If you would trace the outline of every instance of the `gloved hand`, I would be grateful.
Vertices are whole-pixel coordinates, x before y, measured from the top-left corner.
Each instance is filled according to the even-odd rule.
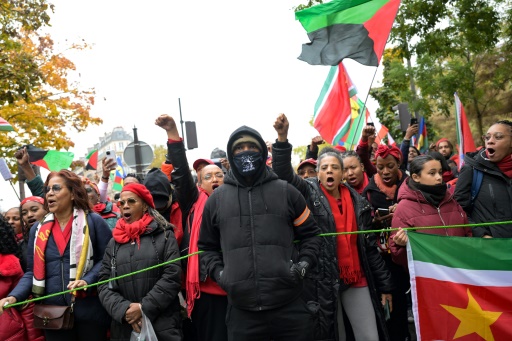
[[[292,264],[292,266],[290,268],[290,274],[293,276],[291,277],[303,279],[306,273],[307,268],[309,267],[309,263],[305,261],[300,261],[300,262]]]

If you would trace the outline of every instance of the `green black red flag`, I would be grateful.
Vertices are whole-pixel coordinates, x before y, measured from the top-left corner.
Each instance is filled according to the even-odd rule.
[[[62,152],[54,150],[45,150],[35,147],[32,145],[28,145],[26,146],[29,157],[30,164],[31,163],[47,169],[50,171],[59,171],[63,169],[68,169],[72,162],[74,157],[74,153],[70,152]]]
[[[346,57],[368,66],[378,66],[401,0],[334,0],[328,3],[315,6],[296,13],[296,19],[300,21],[306,31],[311,42],[303,45],[302,52],[299,59],[313,65],[327,65],[336,66]]]

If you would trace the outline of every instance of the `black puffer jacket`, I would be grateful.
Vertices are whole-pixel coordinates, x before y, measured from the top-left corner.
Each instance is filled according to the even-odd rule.
[[[178,295],[181,285],[181,267],[178,261],[160,267],[117,280],[117,287],[110,290],[108,284],[100,285],[98,289],[101,302],[112,318],[111,331],[111,340],[130,340],[132,328],[125,320],[126,311],[132,302],[141,303],[144,314],[150,319],[159,340],[182,340],[179,299]],[[150,230],[141,235],[140,242],[140,247],[135,243],[119,244],[112,238],[107,247],[100,272],[100,281],[111,279],[111,270],[112,258],[115,258],[116,270],[116,277],[178,258],[179,254],[177,242],[170,226],[160,228],[154,220],[149,226]]]
[[[201,259],[204,263],[210,276],[227,292],[229,302],[240,309],[257,311],[272,309],[283,306],[299,297],[302,291],[302,285],[290,272],[291,261],[306,260],[314,268],[322,239],[317,236],[320,232],[306,205],[304,198],[297,190],[277,177],[262,161],[252,183],[245,179],[232,167],[221,186],[212,193],[205,206],[198,245],[204,252]],[[247,127],[241,127],[231,135],[228,145],[228,159],[233,165],[232,144],[240,134],[248,134],[257,139],[262,147],[266,145],[257,131]],[[298,254],[293,240],[300,240]],[[267,151],[264,147],[261,155],[266,161]]]
[[[307,302],[313,301],[319,303],[319,310],[315,320],[315,340],[336,340],[338,335],[337,326],[337,303],[339,288],[346,285],[340,281],[339,267],[337,257],[337,245],[335,237],[325,237],[318,258],[318,265],[314,270],[306,273],[304,297]],[[320,228],[322,233],[335,233],[336,229],[330,206],[320,187],[318,179],[314,178],[303,179],[294,173],[291,163],[292,146],[288,143],[278,142],[273,145],[273,169],[281,179],[287,180],[303,194]],[[389,340],[385,326],[385,321],[379,295],[381,293],[390,293],[393,288],[391,276],[378,252],[373,234],[359,234],[357,239],[359,256],[361,261],[362,268],[366,277],[377,319],[381,340]],[[371,208],[368,202],[349,186],[356,216],[358,231],[366,230],[371,228]]]
[[[485,150],[482,150],[472,157],[469,155],[464,156],[465,164],[461,170],[455,191],[455,199],[462,207],[468,215],[470,222],[475,223],[482,223],[508,221],[512,220],[512,180],[503,174],[496,164],[491,162],[485,158]],[[473,236],[480,237],[487,235],[500,238],[512,238],[512,224],[500,224],[502,225],[480,226],[473,228]],[[473,203],[471,203],[471,190],[473,178],[473,167],[484,173],[481,185],[477,195]]]

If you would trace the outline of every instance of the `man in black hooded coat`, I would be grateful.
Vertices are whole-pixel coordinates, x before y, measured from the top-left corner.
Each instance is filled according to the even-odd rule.
[[[215,190],[205,205],[198,246],[202,251],[201,260],[206,267],[208,273],[228,294],[228,307],[226,319],[229,340],[269,340],[273,339],[312,340],[312,313],[301,297],[302,289],[302,280],[307,270],[315,266],[321,243],[320,231],[307,206],[304,198],[295,188],[278,178],[265,164],[268,152],[264,141],[258,132],[251,128],[244,126],[234,131],[229,140],[227,147],[228,158],[231,168],[225,177],[224,184]]]

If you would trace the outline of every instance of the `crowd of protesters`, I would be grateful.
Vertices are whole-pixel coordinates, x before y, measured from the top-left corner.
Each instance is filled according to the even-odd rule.
[[[116,200],[107,197],[109,173],[116,168],[115,160],[103,159],[101,179],[98,183],[67,170],[50,173],[44,182],[31,168],[27,149],[19,149],[15,156],[33,194],[0,215],[0,338],[8,340],[132,340],[146,331],[159,340],[364,340],[413,340],[410,288],[406,249],[408,237],[406,228],[418,228],[418,232],[461,237],[512,238],[512,225],[500,223],[512,220],[512,121],[502,120],[491,124],[483,138],[482,148],[466,154],[461,168],[453,143],[443,137],[423,154],[409,142],[418,131],[417,124],[409,126],[399,147],[375,144],[375,126],[366,126],[355,151],[325,146],[321,136],[314,137],[295,171],[292,164],[292,146],[288,140],[289,120],[281,113],[273,124],[277,137],[275,142],[265,141],[256,130],[242,125],[228,137],[226,152],[216,149],[213,156],[190,163],[173,117],[161,114],[155,121],[157,131],[166,132],[168,153],[162,167],[151,169],[144,178],[129,173]],[[71,306],[74,323],[69,329],[34,328],[34,305]],[[423,230],[428,226],[442,227]]]

